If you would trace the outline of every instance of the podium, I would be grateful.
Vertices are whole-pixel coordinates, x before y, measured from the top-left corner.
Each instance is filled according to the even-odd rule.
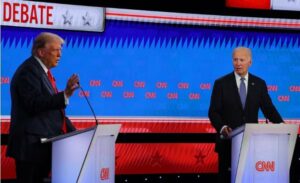
[[[238,128],[233,131],[230,136],[232,138],[231,169],[231,183],[270,183],[268,182],[277,183],[289,183],[289,173],[292,159],[297,136],[299,125],[295,124],[246,124]]]
[[[52,143],[52,183],[114,183],[115,179],[115,143],[121,124],[116,124],[112,125],[98,125],[94,127],[82,130],[75,131],[67,134],[62,135],[49,139],[43,141],[43,143]]]

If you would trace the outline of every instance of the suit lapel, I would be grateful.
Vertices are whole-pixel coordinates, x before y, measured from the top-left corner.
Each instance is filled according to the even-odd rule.
[[[45,72],[42,77],[43,82],[47,89],[51,94],[51,95],[55,94],[55,92]]]
[[[238,89],[236,82],[235,76],[234,73],[232,73],[231,78],[231,86],[234,92],[234,97],[236,101],[238,101],[239,106],[241,110],[244,110],[242,106],[242,105]]]
[[[38,69],[39,73],[41,76],[42,82],[51,95],[55,94],[55,92],[48,78],[48,77],[42,67],[34,57],[32,57],[32,62],[36,67]]]
[[[251,97],[255,91],[255,82],[253,78],[249,72],[248,84],[248,88],[246,100],[245,109],[248,107],[249,103],[252,103],[250,102],[251,98]]]

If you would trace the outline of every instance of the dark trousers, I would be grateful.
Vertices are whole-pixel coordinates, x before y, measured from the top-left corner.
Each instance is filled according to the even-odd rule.
[[[52,145],[49,143],[42,144],[40,141],[40,137],[35,135],[27,134],[24,138],[29,142],[26,147],[26,148],[23,149],[22,154],[18,156],[23,158],[24,159],[15,158],[16,170],[17,182],[20,183],[42,183],[44,178],[48,177],[51,170],[51,159]]]
[[[19,160],[15,161],[16,165],[16,169],[17,183],[43,183],[43,179],[48,177],[51,169],[51,164],[50,162],[44,163],[29,162],[23,161],[17,161]]]
[[[218,179],[218,183],[230,183],[231,181],[231,140],[229,139],[225,140],[222,140],[222,142],[219,146],[218,151],[218,157],[219,159],[218,164],[219,170]]]

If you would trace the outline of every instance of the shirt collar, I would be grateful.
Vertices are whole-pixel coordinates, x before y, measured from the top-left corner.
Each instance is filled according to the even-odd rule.
[[[41,66],[47,75],[49,69],[48,69],[38,57],[34,56],[34,57],[38,62]]]
[[[238,75],[235,71],[234,73],[236,80],[236,81],[240,81],[241,77],[242,76]],[[247,80],[248,82],[249,75],[248,71],[247,73],[244,77],[246,82]]]

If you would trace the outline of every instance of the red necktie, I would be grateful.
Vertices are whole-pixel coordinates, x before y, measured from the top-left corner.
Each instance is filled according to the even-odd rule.
[[[56,94],[57,92],[58,94],[58,90],[57,89],[55,80],[50,70],[49,69],[47,73],[48,77],[48,78]]]
[[[57,92],[58,94],[58,91],[56,85],[55,79],[52,74],[50,70],[49,69],[47,73],[48,77],[48,78],[56,94]],[[67,131],[66,124],[65,113],[64,109],[61,109],[61,110],[63,121],[62,129],[63,133],[66,133]]]

